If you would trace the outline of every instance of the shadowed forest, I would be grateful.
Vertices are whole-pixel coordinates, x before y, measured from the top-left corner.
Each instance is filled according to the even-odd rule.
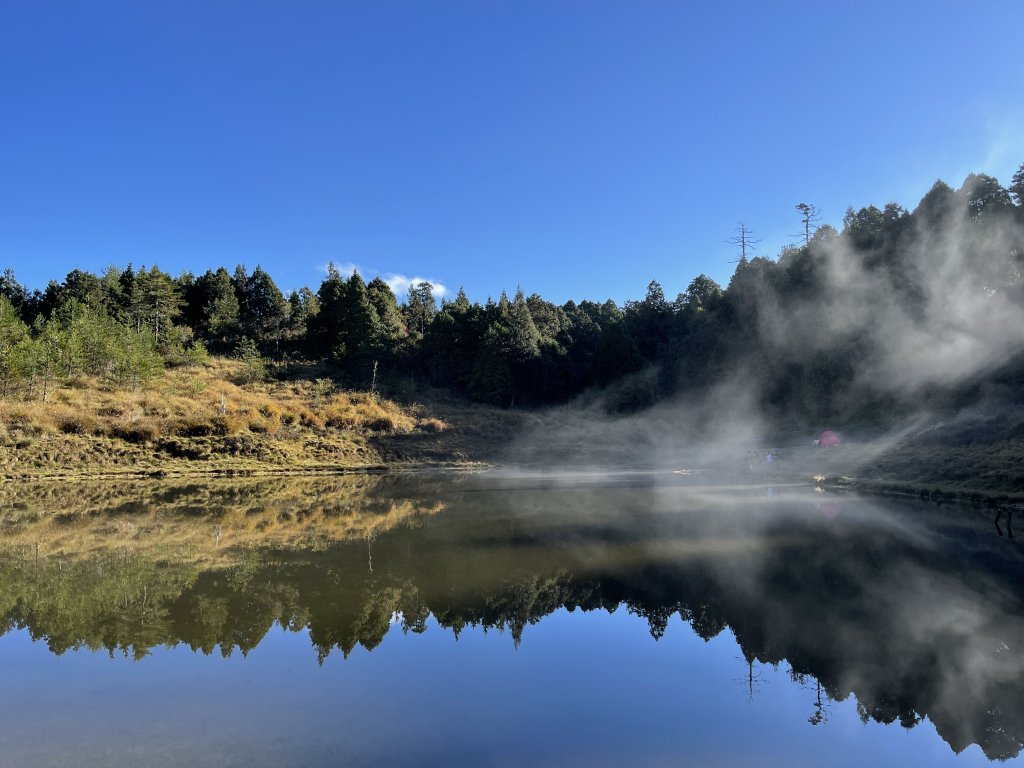
[[[559,306],[522,290],[479,304],[464,294],[438,302],[427,282],[414,286],[406,297],[396,297],[383,280],[341,275],[332,265],[318,289],[304,287],[284,295],[267,272],[242,266],[172,276],[155,267],[112,267],[97,275],[77,270],[39,290],[26,290],[8,270],[0,280],[0,392],[5,398],[45,399],[53,385],[84,375],[98,377],[117,387],[135,387],[169,367],[197,365],[213,354],[239,357],[241,383],[288,376],[293,363],[327,361],[337,382],[400,397],[425,384],[500,407],[537,406],[584,398],[610,413],[633,412],[668,399],[722,391],[723,403],[796,425],[855,424],[871,429],[925,408],[954,411],[980,401],[1020,405],[1024,373],[1024,165],[1006,188],[994,177],[971,174],[958,190],[938,181],[912,211],[894,203],[848,211],[840,229],[824,223],[813,205],[797,205],[793,224],[800,241],[773,259],[756,254],[756,238],[744,224],[738,229],[736,272],[724,288],[702,274],[672,297],[654,280],[643,297],[620,306],[611,301],[569,301]]]

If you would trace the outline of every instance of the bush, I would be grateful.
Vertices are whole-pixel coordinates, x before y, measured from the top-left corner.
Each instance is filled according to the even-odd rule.
[[[262,450],[260,444],[248,435],[237,435],[226,437],[218,447],[223,452],[235,456],[255,457],[259,458],[262,454]]]
[[[324,418],[323,423],[325,427],[336,429],[351,429],[356,425],[353,417],[349,415],[345,415],[337,413],[332,413]]]
[[[65,434],[82,435],[93,435],[102,433],[101,425],[98,420],[87,414],[78,414],[66,417],[59,420],[57,426],[59,431]]]
[[[313,412],[304,410],[300,415],[300,424],[303,426],[314,429],[323,429],[325,426],[325,422],[320,416]]]
[[[209,451],[205,447],[194,445],[176,438],[162,439],[157,442],[156,447],[160,450],[174,457],[192,460],[201,460],[209,458]]]
[[[231,415],[223,415],[212,418],[213,433],[217,435],[224,436],[236,435],[246,430],[248,426],[246,421],[238,417]]]
[[[314,408],[319,408],[324,400],[334,391],[334,383],[331,379],[323,378],[317,378],[312,382],[311,387],[312,403]]]
[[[366,426],[371,430],[378,431],[394,432],[398,426],[398,421],[388,413],[371,419],[366,422]]]
[[[174,434],[185,437],[201,437],[213,435],[216,430],[214,425],[209,420],[191,419],[183,419],[175,424],[170,431]]]
[[[188,367],[192,367],[197,365],[204,364],[209,361],[209,353],[204,343],[197,340],[183,350],[181,357],[181,365]]]
[[[235,356],[242,361],[242,367],[238,375],[238,381],[242,384],[254,384],[266,379],[266,363],[260,354],[255,342],[247,338],[243,338],[236,347]]]
[[[657,398],[656,383],[649,371],[639,373],[626,376],[606,389],[604,406],[606,411],[611,414],[633,413],[653,405]]]
[[[146,443],[153,442],[159,435],[159,430],[156,425],[148,422],[137,422],[124,422],[116,424],[111,427],[111,435],[131,443]]]

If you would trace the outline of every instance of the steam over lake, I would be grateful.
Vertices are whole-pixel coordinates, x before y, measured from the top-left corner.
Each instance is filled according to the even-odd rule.
[[[649,474],[549,476],[488,473],[253,480],[23,487],[0,516],[0,659],[5,693],[0,702],[0,766],[647,765],[974,765],[1017,759],[1024,742],[1024,553],[1004,512],[821,493],[805,486],[727,485],[708,475]]]

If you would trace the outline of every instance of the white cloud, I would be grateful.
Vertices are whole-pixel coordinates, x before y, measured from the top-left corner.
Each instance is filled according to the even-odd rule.
[[[449,292],[448,288],[442,283],[436,280],[419,276],[408,276],[394,272],[382,273],[375,269],[365,269],[357,264],[350,262],[333,262],[335,267],[341,276],[346,279],[354,273],[360,274],[364,280],[368,281],[379,275],[388,285],[395,295],[399,302],[404,302],[407,297],[409,288],[422,282],[430,283],[434,297],[440,299],[446,296]],[[317,271],[325,275],[328,273],[329,263],[324,263],[317,266]]]
[[[422,282],[430,283],[433,295],[437,298],[442,298],[448,293],[448,289],[441,283],[435,280],[418,276],[408,277],[404,275],[395,273],[385,273],[382,277],[397,297],[399,301],[404,301],[407,296],[409,288]]]
[[[361,275],[365,274],[363,270],[356,264],[349,262],[340,263],[338,262],[332,262],[339,273],[342,277],[347,278],[355,272],[357,272]],[[326,275],[328,273],[329,263],[325,263],[317,266],[317,271]]]

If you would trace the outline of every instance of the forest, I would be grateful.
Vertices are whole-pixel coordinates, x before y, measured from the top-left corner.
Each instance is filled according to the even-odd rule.
[[[40,290],[27,290],[8,269],[0,279],[0,396],[44,401],[53,385],[86,374],[120,387],[136,387],[169,367],[196,365],[212,354],[241,358],[245,378],[288,377],[298,364],[329,362],[337,380],[352,388],[389,391],[426,385],[451,391],[483,403],[510,408],[564,403],[588,392],[601,391],[601,406],[611,412],[632,412],[668,398],[694,396],[729,382],[739,385],[744,402],[771,416],[814,425],[837,419],[866,424],[883,422],[923,404],[954,405],[979,396],[1018,399],[1024,370],[1024,164],[1006,188],[994,177],[971,173],[957,190],[939,180],[912,211],[896,203],[847,210],[840,229],[825,223],[813,204],[794,206],[799,241],[772,258],[755,254],[757,241],[745,224],[738,227],[736,269],[726,287],[700,274],[673,297],[654,279],[641,299],[624,302],[581,300],[558,305],[520,289],[479,304],[460,290],[454,299],[436,299],[428,282],[412,286],[407,296],[397,298],[383,279],[341,274],[332,264],[317,289],[304,287],[285,296],[265,269],[241,266],[173,276],[157,267],[110,267],[98,275],[76,269]]]

